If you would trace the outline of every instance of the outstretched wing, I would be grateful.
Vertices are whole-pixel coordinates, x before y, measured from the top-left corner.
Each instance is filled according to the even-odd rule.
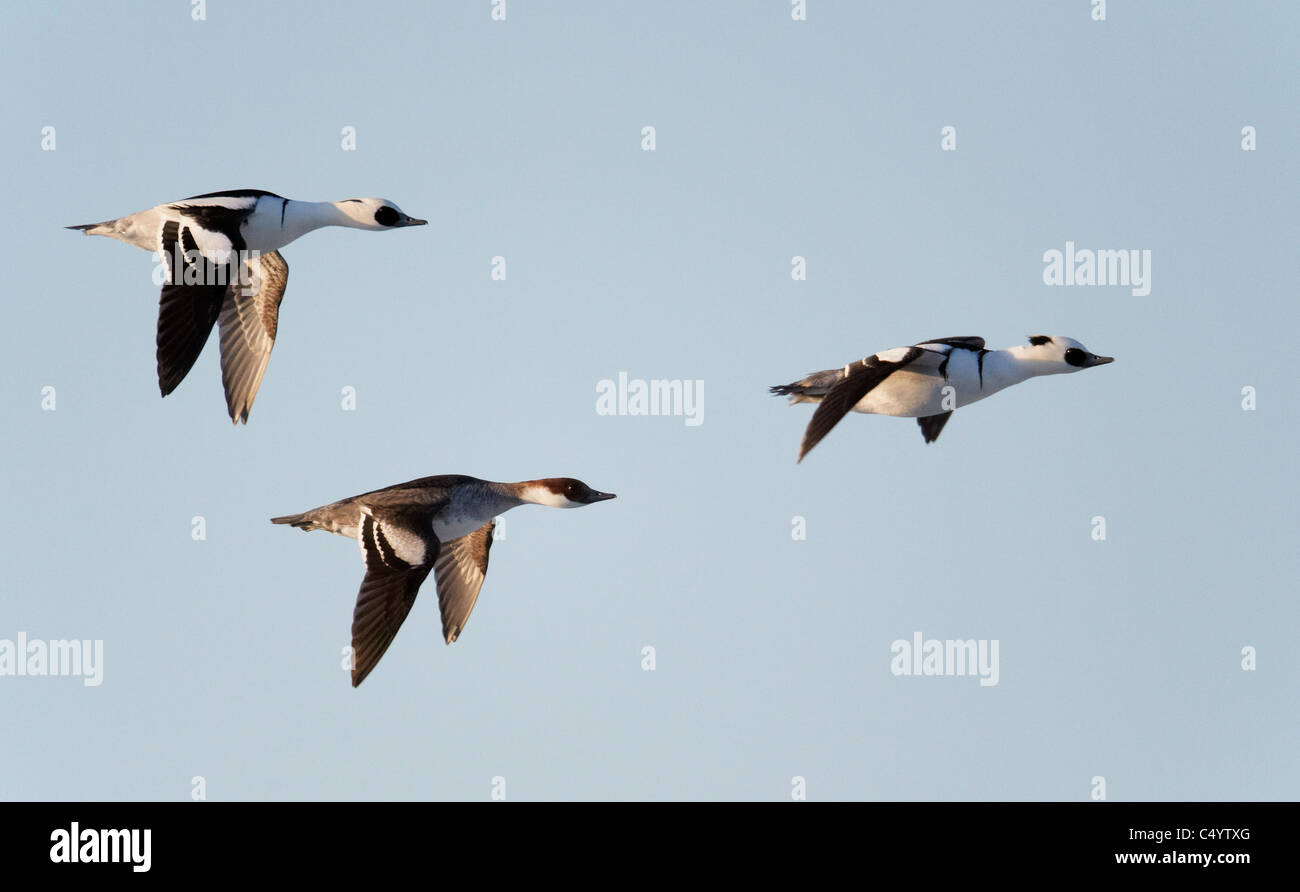
[[[358,686],[375,667],[391,643],[414,603],[418,590],[433,568],[438,556],[439,542],[433,534],[431,524],[419,523],[415,517],[380,512],[362,505],[357,535],[367,568],[355,606],[352,627],[352,647],[353,653],[352,686]]]
[[[220,339],[223,386],[232,423],[247,422],[248,415],[267,367],[278,327],[278,311],[287,284],[288,266],[278,251],[245,257],[241,268],[245,273],[229,282],[220,314]]]
[[[487,572],[488,556],[493,540],[494,520],[471,533],[443,544],[435,565],[435,573],[444,638],[447,644],[454,643],[462,632],[479,594]]]
[[[229,266],[211,261],[201,254],[197,240],[189,228],[175,221],[167,221],[161,229],[160,247],[167,271],[167,280],[161,290],[156,341],[157,374],[161,393],[164,397],[173,392],[189,372],[202,350],[217,319],[225,295]]]
[[[884,351],[847,366],[845,376],[829,390],[818,406],[805,432],[798,457],[798,462],[827,435],[833,427],[866,395],[896,371],[912,364],[926,353],[922,348],[914,346]]]

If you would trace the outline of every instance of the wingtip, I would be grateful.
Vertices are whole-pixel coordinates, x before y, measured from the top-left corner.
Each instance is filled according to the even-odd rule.
[[[803,460],[817,444],[817,442],[809,443],[806,436],[801,442],[801,443],[796,463],[800,464]]]

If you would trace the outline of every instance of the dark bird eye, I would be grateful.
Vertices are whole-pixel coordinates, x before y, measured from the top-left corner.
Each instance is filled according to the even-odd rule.
[[[393,208],[389,206],[384,206],[375,211],[375,221],[381,225],[388,226],[394,225],[398,222],[399,216],[397,211]]]
[[[1064,357],[1065,361],[1069,364],[1076,367],[1081,366],[1085,363],[1087,356],[1086,352],[1077,348],[1068,348],[1065,352]]]

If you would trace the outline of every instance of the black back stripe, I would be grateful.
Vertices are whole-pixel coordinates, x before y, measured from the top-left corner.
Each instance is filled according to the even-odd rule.
[[[929,339],[918,343],[936,343],[971,350],[982,349],[985,345],[985,339],[975,336],[959,336],[957,337],[950,337]]]
[[[241,232],[242,225],[252,213],[256,205],[240,209],[234,209],[219,205],[177,205],[172,206],[183,215],[196,221],[199,226],[210,232],[215,232],[225,236],[231,243],[233,250],[242,252],[247,247]]]
[[[250,197],[265,197],[282,198],[282,196],[268,191],[253,189],[236,189],[207,193],[200,195],[191,196],[182,200],[190,200],[227,197],[237,198]]]
[[[1039,335],[1029,337],[1029,343],[1034,346],[1041,346],[1052,342],[1051,336]]]

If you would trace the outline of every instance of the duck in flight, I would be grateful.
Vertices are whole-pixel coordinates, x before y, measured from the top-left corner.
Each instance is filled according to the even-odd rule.
[[[387,199],[369,198],[330,202],[295,201],[263,190],[243,189],[199,195],[112,220],[66,227],[86,233],[110,237],[161,255],[166,274],[160,297],[156,345],[158,382],[162,396],[170,394],[190,371],[215,325],[219,322],[222,375],[227,407],[233,423],[245,422],[265,371],[277,332],[278,310],[286,288],[288,267],[278,250],[311,230],[332,226],[379,231],[422,225],[428,221],[412,218]]]
[[[444,639],[449,645],[461,635],[485,578],[497,515],[525,503],[561,508],[575,508],[615,498],[614,494],[596,491],[573,478],[549,478],[502,484],[462,475],[443,475],[418,479],[338,501],[306,512],[270,519],[273,524],[288,524],[306,531],[321,529],[358,540],[366,568],[354,612],[352,627],[352,686],[358,686],[376,666],[411,609],[419,589],[431,571],[435,575]]]
[[[813,402],[819,404],[803,436],[798,462],[850,411],[916,418],[926,443],[935,441],[954,410],[1033,377],[1073,372],[1113,362],[1113,358],[1092,353],[1078,341],[1064,336],[1031,335],[1028,343],[1000,350],[986,350],[983,337],[948,337],[883,351],[840,368],[816,372],[799,381],[769,388],[771,393],[790,396],[790,403]]]

